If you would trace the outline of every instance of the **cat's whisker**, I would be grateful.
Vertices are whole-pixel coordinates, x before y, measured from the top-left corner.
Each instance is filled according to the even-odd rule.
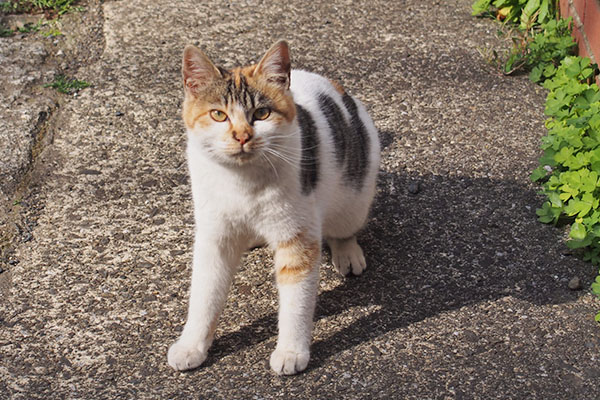
[[[276,152],[280,153],[286,156],[291,159],[301,160],[303,158],[302,155],[297,152],[289,151],[288,149],[282,148],[278,148],[275,146],[270,146],[269,149]]]
[[[287,153],[278,149],[271,149],[271,152],[275,152],[282,157],[284,157],[289,160],[304,165],[309,165],[313,163],[314,161],[312,158],[303,156],[296,153]]]
[[[298,160],[302,160],[302,155],[298,152],[290,151],[289,149],[285,148],[279,148],[276,146],[270,146],[265,148],[265,150],[267,150],[281,154],[285,156],[290,159]]]
[[[278,152],[272,149],[265,149],[265,151],[280,159],[290,165],[295,166],[314,166],[314,160],[305,158],[302,158],[294,159],[284,154]]]
[[[275,143],[270,144],[273,146],[279,146],[281,148],[291,150],[292,148]],[[309,150],[314,149],[319,147],[318,145],[314,145],[314,146],[307,147],[303,147],[304,150]]]
[[[272,168],[274,173],[275,173],[276,179],[279,180],[279,175],[277,171],[277,170],[274,165],[265,153],[262,153],[261,156],[269,163]]]
[[[282,161],[291,166],[297,166],[298,164],[298,162],[286,158],[280,154],[276,152],[267,150],[266,152],[277,158]]]

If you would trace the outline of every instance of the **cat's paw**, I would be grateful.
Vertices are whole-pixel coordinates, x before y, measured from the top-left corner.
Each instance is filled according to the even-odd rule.
[[[167,357],[169,365],[176,370],[180,371],[193,369],[201,365],[207,357],[207,352],[200,350],[198,346],[189,344],[179,341],[178,341],[170,346]]]
[[[270,361],[270,365],[272,370],[279,375],[292,375],[300,372],[307,368],[310,356],[309,351],[303,352],[299,352],[282,349],[277,349],[271,354]]]
[[[366,268],[366,262],[363,251],[356,241],[356,236],[348,239],[335,239],[327,240],[332,254],[332,263],[339,273],[345,276],[351,272],[355,275],[361,275]]]

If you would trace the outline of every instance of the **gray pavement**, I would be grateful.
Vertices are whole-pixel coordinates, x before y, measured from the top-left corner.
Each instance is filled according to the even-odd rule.
[[[165,1],[128,0],[90,3],[82,15],[66,17],[63,36],[53,52],[63,49],[78,77],[94,84],[75,96],[60,96],[45,129],[48,141],[20,175],[3,205],[8,210],[1,219],[4,241],[0,278],[0,399],[56,398],[209,399],[337,398],[462,399],[600,399],[600,331],[593,317],[600,304],[587,290],[595,275],[593,268],[565,250],[563,230],[537,223],[534,211],[542,199],[527,178],[540,154],[539,141],[544,132],[544,91],[521,77],[503,77],[487,65],[477,50],[496,45],[496,24],[470,17],[470,1],[373,0],[356,2]],[[276,292],[273,284],[271,255],[263,248],[249,252],[235,281],[206,364],[192,372],[176,373],[166,364],[166,351],[183,325],[187,303],[193,226],[191,199],[184,154],[185,136],[179,114],[181,105],[180,58],[185,43],[198,44],[220,64],[229,67],[255,60],[279,37],[289,40],[294,66],[322,73],[340,82],[367,105],[381,133],[383,148],[378,192],[369,223],[360,236],[370,266],[362,277],[345,279],[336,275],[326,254],[322,270],[311,361],[306,372],[292,377],[275,377],[266,362],[276,340]],[[574,277],[581,278],[583,290],[569,291],[567,282]],[[10,46],[27,39],[9,38]]]

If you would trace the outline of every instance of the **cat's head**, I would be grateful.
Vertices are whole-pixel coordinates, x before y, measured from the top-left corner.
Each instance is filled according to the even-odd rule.
[[[271,47],[257,64],[239,68],[228,71],[215,65],[202,51],[193,46],[187,46],[184,51],[182,71],[185,95],[183,107],[183,117],[187,130],[201,145],[202,149],[214,159],[222,163],[242,165],[267,155],[274,143],[282,140],[295,117],[296,110],[290,90],[290,61],[288,45],[285,41],[279,41]]]

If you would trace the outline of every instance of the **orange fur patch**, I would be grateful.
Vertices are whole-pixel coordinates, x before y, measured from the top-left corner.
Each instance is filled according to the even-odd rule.
[[[289,123],[295,118],[296,112],[295,104],[289,91],[283,92],[280,87],[268,82],[261,74],[256,72],[256,65],[251,65],[238,69],[238,72],[244,75],[249,85],[253,87],[260,92],[273,101],[276,111],[284,116],[284,117]]]
[[[186,96],[183,105],[182,116],[186,127],[191,129],[197,122],[203,122],[200,126],[208,126],[211,122],[209,113],[211,109],[212,109],[208,103],[202,102],[196,99],[191,96]]]
[[[209,328],[209,330],[207,334],[206,339],[211,344],[214,338],[214,334],[216,330],[218,319],[218,317],[215,317],[211,322]]]
[[[275,257],[276,279],[279,284],[291,284],[300,282],[308,276],[313,269],[317,267],[317,262],[319,258],[321,249],[319,241],[308,238],[305,234],[300,234],[293,239],[279,244],[276,250]]]
[[[342,85],[338,82],[334,80],[330,80],[330,81],[332,85],[336,90],[337,91],[342,95],[346,94],[345,93],[345,90]]]

